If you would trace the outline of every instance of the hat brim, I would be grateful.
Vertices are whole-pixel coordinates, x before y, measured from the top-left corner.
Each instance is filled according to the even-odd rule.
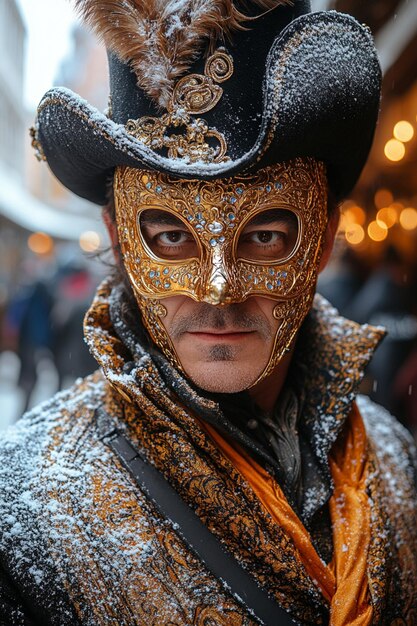
[[[55,88],[47,92],[39,105],[37,119],[38,139],[51,170],[64,185],[78,195],[100,205],[105,205],[108,180],[114,168],[121,165],[161,171],[184,179],[197,178],[209,180],[228,177],[300,156],[314,157],[327,164],[330,188],[338,199],[350,191],[360,174],[371,146],[379,108],[381,72],[370,32],[350,16],[331,11],[303,15],[289,24],[276,39],[266,60],[263,87],[263,99],[259,132],[252,146],[239,152],[239,145],[234,145],[234,158],[221,163],[189,162],[185,159],[170,159],[157,153],[127,132],[124,125],[117,124],[68,89]],[[240,111],[239,118],[242,128],[253,122]],[[222,129],[219,117],[216,128],[228,136],[228,128]],[[233,143],[233,135],[227,140]]]

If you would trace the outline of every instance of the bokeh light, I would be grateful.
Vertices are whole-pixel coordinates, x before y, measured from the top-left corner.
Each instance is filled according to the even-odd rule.
[[[92,253],[97,251],[101,243],[99,234],[94,231],[84,231],[80,236],[79,240],[79,244],[81,248],[84,252]]]
[[[403,120],[397,123],[394,128],[393,134],[396,139],[404,143],[409,141],[413,138],[414,134],[414,129],[411,123],[407,121]]]
[[[381,188],[375,194],[374,200],[376,208],[381,209],[388,206],[393,202],[394,198],[392,193],[389,189]]]
[[[405,206],[402,202],[398,201],[394,202],[389,206],[392,208],[396,211],[397,215],[399,216],[401,212],[405,207]]]
[[[406,230],[413,230],[417,228],[417,209],[410,207],[402,209],[399,220],[402,227]]]
[[[378,211],[376,218],[377,223],[382,227],[386,226],[387,228],[391,228],[398,220],[398,215],[396,210],[393,206],[389,206],[383,208]]]
[[[366,214],[363,208],[357,205],[353,205],[349,210],[351,215],[353,215],[353,221],[358,224],[361,225],[365,224],[366,218]]]
[[[365,236],[365,232],[361,225],[357,224],[350,224],[347,228],[345,233],[345,237],[348,243],[352,245],[358,245],[363,242]]]
[[[363,208],[351,201],[348,201],[342,204],[341,219],[339,227],[341,231],[345,231],[352,224],[356,224],[363,225],[366,220],[366,214]]]
[[[54,246],[53,241],[51,237],[45,233],[41,232],[35,232],[28,237],[27,244],[30,250],[36,254],[41,255],[49,255],[52,251]]]
[[[404,144],[400,141],[396,139],[391,139],[386,143],[384,151],[385,155],[390,161],[395,162],[402,160],[405,154],[405,149]]]
[[[369,238],[377,243],[386,239],[388,233],[388,229],[386,225],[382,223],[378,223],[375,219],[375,221],[370,222],[367,229]]]

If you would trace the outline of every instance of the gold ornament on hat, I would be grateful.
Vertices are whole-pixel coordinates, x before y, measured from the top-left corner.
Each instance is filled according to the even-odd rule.
[[[217,104],[223,95],[223,90],[217,83],[225,81],[233,74],[233,58],[224,50],[218,50],[206,60],[204,75],[196,74],[185,76],[176,83],[168,107],[168,112],[160,117],[145,116],[136,120],[128,120],[126,130],[153,150],[167,149],[168,158],[185,158],[190,162],[201,161],[205,163],[220,163],[226,161],[227,143],[223,134],[213,128],[209,128],[207,122],[201,118],[191,117],[211,111]],[[185,129],[184,134],[168,133],[171,127]]]
[[[46,157],[43,151],[43,149],[38,136],[38,128],[35,126],[30,126],[29,132],[31,139],[31,145],[35,152],[35,156],[38,161],[46,161]]]

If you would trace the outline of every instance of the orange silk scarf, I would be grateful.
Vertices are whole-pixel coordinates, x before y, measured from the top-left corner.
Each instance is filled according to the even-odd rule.
[[[355,403],[343,432],[333,447],[329,461],[335,489],[329,503],[334,551],[331,563],[327,565],[321,560],[312,543],[309,533],[289,504],[277,482],[235,442],[226,440],[212,427],[200,421],[203,428],[250,485],[262,504],[279,526],[284,529],[298,550],[301,561],[309,575],[319,587],[330,608],[330,626],[366,626],[372,623],[372,611],[367,576],[367,555],[370,542],[370,504],[366,491],[367,465],[367,439],[363,421]]]

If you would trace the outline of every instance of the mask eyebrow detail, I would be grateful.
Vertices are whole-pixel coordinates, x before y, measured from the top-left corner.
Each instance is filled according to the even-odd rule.
[[[289,224],[297,223],[297,218],[295,214],[291,210],[287,209],[271,209],[258,214],[247,223],[244,227],[253,226],[260,226],[272,223],[277,221],[282,222]]]
[[[184,228],[184,223],[179,219],[167,211],[159,210],[145,209],[140,216],[140,221],[141,225],[150,226],[164,226],[168,225]]]

